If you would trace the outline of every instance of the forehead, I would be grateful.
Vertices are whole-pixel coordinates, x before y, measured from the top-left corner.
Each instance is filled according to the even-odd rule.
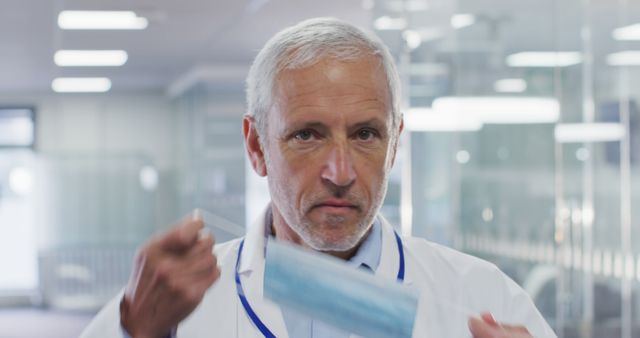
[[[352,61],[342,61],[327,57],[310,66],[298,69],[289,69],[281,71],[276,78],[274,94],[275,104],[286,111],[297,110],[302,108],[341,107],[364,105],[371,107],[377,106],[386,112],[391,112],[390,92],[385,71],[380,58],[373,56],[368,56]]]

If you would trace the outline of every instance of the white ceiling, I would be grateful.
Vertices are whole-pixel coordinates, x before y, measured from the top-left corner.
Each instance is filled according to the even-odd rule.
[[[129,92],[139,90],[166,90],[184,85],[184,80],[198,75],[197,69],[209,79],[219,76],[221,83],[241,84],[249,63],[268,38],[281,29],[309,17],[332,16],[344,19],[365,28],[371,28],[374,16],[402,14],[388,12],[388,2],[400,0],[87,0],[0,0],[0,93],[51,92],[50,85],[53,78],[61,76],[106,76],[112,79],[114,92]],[[430,10],[410,14],[411,28],[448,28],[447,38],[425,43],[413,53],[412,59],[418,62],[457,60],[471,64],[488,62],[496,66],[488,67],[482,65],[477,67],[487,77],[495,76],[504,66],[504,57],[510,53],[526,50],[582,50],[581,27],[585,2],[581,0],[420,0],[428,3]],[[621,48],[640,49],[640,41],[621,44],[611,39],[611,31],[622,23],[640,22],[640,0],[630,0],[622,12],[620,3],[608,0],[591,0],[588,14],[592,21],[595,68],[613,74],[609,68],[602,66],[606,55]],[[63,31],[56,26],[57,14],[62,10],[133,10],[150,20],[149,28],[141,31]],[[129,60],[122,68],[59,68],[53,62],[53,53],[59,49],[125,49],[129,54]],[[478,20],[474,26],[455,32],[449,26],[450,15],[461,12],[475,14]],[[403,48],[399,32],[378,32],[396,53]],[[373,10],[365,10],[362,5],[367,2],[374,4]]]
[[[34,0],[0,0],[0,92],[6,93],[19,92],[50,92],[51,79],[61,76],[106,76],[112,79],[113,84],[112,91],[153,90],[165,90],[195,67],[202,64],[215,65],[247,65],[270,36],[282,28],[306,18],[318,16],[335,16],[365,27],[371,23],[370,14],[361,7],[361,0],[238,0],[68,0],[64,1]],[[150,19],[149,28],[139,31],[65,31],[57,28],[57,14],[62,10],[132,10]],[[53,62],[53,53],[59,49],[125,49],[129,54],[128,62],[122,67],[110,68],[99,67],[67,68],[57,67]]]

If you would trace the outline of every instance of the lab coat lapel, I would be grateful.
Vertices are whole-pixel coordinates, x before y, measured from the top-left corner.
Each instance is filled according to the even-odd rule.
[[[263,297],[264,282],[265,250],[265,225],[264,217],[260,217],[259,222],[250,229],[246,236],[240,264],[239,272],[246,298],[254,311],[260,319],[277,338],[288,338],[288,336],[282,313],[279,306]],[[239,321],[238,330],[238,337],[264,337],[257,327],[253,323],[240,302],[237,308]]]

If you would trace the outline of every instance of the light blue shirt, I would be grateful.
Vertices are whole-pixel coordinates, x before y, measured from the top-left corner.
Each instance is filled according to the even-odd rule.
[[[281,309],[288,334],[290,338],[348,338],[351,334],[324,323],[320,320],[312,319],[292,309],[282,306]],[[379,265],[381,253],[382,243],[381,225],[377,218],[373,225],[370,233],[361,245],[356,253],[347,263],[349,265],[355,268],[362,268],[372,272],[376,270]],[[267,227],[268,231],[270,232],[270,227]]]

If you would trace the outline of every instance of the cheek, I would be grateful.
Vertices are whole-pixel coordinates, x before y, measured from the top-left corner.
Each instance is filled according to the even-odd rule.
[[[364,156],[358,160],[357,169],[358,179],[361,185],[365,185],[372,195],[378,193],[386,181],[386,177],[388,173],[388,160],[384,155],[374,155]]]
[[[285,153],[279,153],[270,159],[268,164],[269,176],[271,181],[270,185],[275,185],[270,188],[277,190],[280,199],[291,201],[298,198],[307,183],[311,169],[308,160],[292,158]]]

